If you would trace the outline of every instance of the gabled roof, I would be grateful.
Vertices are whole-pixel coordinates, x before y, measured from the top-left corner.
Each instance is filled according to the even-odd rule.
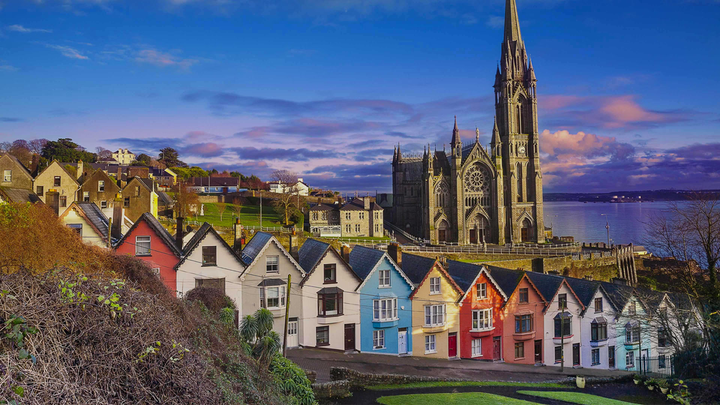
[[[554,275],[534,272],[527,272],[528,276],[538,289],[546,302],[546,306],[544,310],[547,310],[547,308],[550,303],[558,293],[562,285],[565,284],[573,295],[578,303],[580,304],[582,310],[584,310],[585,306],[574,291],[567,281],[566,278],[558,275]]]
[[[324,203],[320,203],[315,205],[310,208],[310,211],[331,211],[336,210],[339,208],[335,205],[333,205]]]
[[[634,292],[634,288],[630,286],[615,283],[607,282],[601,282],[602,287],[604,288],[607,293],[609,297],[613,302],[618,312],[622,311],[632,296]]]
[[[79,214],[95,231],[99,235],[103,241],[107,241],[109,226],[109,220],[98,206],[91,202],[78,202],[76,201],[71,204],[69,208],[59,218],[64,218],[72,209]]]
[[[216,238],[220,240],[220,245],[228,251],[244,269],[246,266],[242,259],[227,243],[208,222],[204,222],[202,226],[197,230],[187,244],[183,247],[182,258],[175,267],[176,271],[181,266],[205,238],[210,233],[216,236]],[[237,274],[239,278],[241,273]]]
[[[58,162],[57,160],[53,160],[51,163],[36,176],[36,180],[49,169],[52,165],[57,164],[64,173],[71,179],[79,187],[80,183],[77,181],[76,177],[69,173],[62,163]]]
[[[174,254],[179,258],[182,256],[182,252],[178,248],[173,237],[158,221],[152,214],[145,212],[140,217],[120,240],[115,246],[117,248],[125,242],[126,238],[131,235],[141,222],[145,222]]]
[[[430,269],[435,268],[440,272],[442,276],[446,278],[446,279],[456,292],[458,292],[459,296],[463,296],[465,291],[461,289],[458,285],[445,269],[440,263],[437,259],[433,261],[433,265]],[[417,285],[417,287],[410,295],[410,299],[413,299],[414,295],[419,291],[419,286],[425,282],[430,274],[430,271],[428,271],[423,278]]]
[[[370,275],[375,271],[382,260],[387,259],[391,266],[395,268],[401,276],[408,284],[413,291],[415,289],[415,285],[390,257],[386,252],[357,245],[350,251],[349,263],[351,268],[360,279],[364,281],[356,288],[356,291],[361,289],[369,278]]]
[[[271,243],[274,243],[291,262],[304,278],[306,273],[303,269],[291,255],[287,251],[273,235],[265,232],[257,232],[251,240],[246,245],[241,254],[241,259],[246,265],[246,270],[251,267],[254,262],[258,259]]]
[[[0,196],[9,201],[13,203],[42,203],[42,201],[37,194],[30,190],[17,188],[5,187],[0,187]]]
[[[402,253],[401,267],[403,271],[408,278],[417,286],[421,283],[428,273],[433,267],[436,261],[436,259],[415,255]]]
[[[101,170],[94,170],[89,176],[85,177],[83,182],[81,188],[85,187],[91,180],[97,176],[102,178],[97,180],[101,180],[105,181],[105,186],[106,188],[110,186],[115,187],[119,193],[121,191],[121,187],[118,186],[116,182],[117,180],[109,176],[105,171]]]
[[[600,285],[600,282],[570,277],[566,277],[565,279],[580,301],[587,308],[592,302],[594,296],[596,292]]]
[[[365,210],[364,205],[364,201],[359,198],[354,198],[354,199],[344,204],[340,209],[341,211],[352,210]],[[370,210],[374,211],[375,210],[383,210],[376,202],[370,202]]]
[[[331,245],[314,239],[307,239],[299,250],[298,252],[299,262],[300,266],[304,269],[307,274],[305,278],[301,281],[300,286],[303,286],[325,256],[329,253],[335,254],[337,257],[351,269],[350,273],[359,281],[363,281],[351,268],[351,267]]]
[[[448,272],[459,286],[463,289],[464,293],[458,302],[462,302],[475,284],[477,283],[477,279],[482,275],[486,277],[503,298],[507,302],[508,296],[492,276],[486,266],[475,264],[456,261],[452,261],[448,261]]]
[[[489,265],[484,266],[489,269],[490,273],[500,288],[508,298],[512,295],[520,281],[522,280],[524,273],[523,271],[507,269]]]
[[[28,168],[24,165],[14,156],[9,153],[6,153],[0,157],[1,160],[3,157],[7,157],[22,169],[24,173],[26,173],[31,179],[33,178],[31,173]]]

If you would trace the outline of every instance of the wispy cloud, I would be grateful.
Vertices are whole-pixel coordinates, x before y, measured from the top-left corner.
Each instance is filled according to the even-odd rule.
[[[0,64],[0,71],[11,72],[13,72],[19,70],[15,67],[7,64]]]
[[[487,19],[485,24],[489,27],[495,29],[503,28],[504,26],[504,17],[491,15]]]
[[[78,50],[74,48],[67,46],[56,45],[50,44],[44,44],[46,47],[57,50],[64,56],[72,59],[87,60],[90,58],[84,55]]]
[[[52,30],[47,29],[31,28],[27,28],[21,25],[16,24],[14,25],[10,25],[5,28],[9,31],[24,33],[52,33]]]
[[[0,117],[0,122],[18,122],[23,121],[23,119],[15,117]]]
[[[147,63],[155,66],[164,67],[176,67],[182,69],[188,69],[194,64],[198,63],[198,59],[182,58],[166,52],[162,52],[155,49],[143,49],[138,51],[135,60],[141,63]]]

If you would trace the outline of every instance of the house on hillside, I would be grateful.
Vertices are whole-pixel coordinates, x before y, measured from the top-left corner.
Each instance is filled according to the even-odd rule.
[[[68,227],[76,231],[85,243],[89,245],[98,247],[109,248],[108,240],[109,234],[109,220],[98,206],[93,203],[87,202],[76,202],[72,203],[64,213],[60,216],[60,220]]]
[[[115,244],[115,251],[119,254],[125,254],[134,256],[148,263],[153,272],[159,276],[168,290],[174,294],[177,287],[176,268],[182,256],[182,239],[178,242],[173,237],[158,221],[155,217],[148,212],[144,212],[137,220],[124,236]]]
[[[63,213],[72,203],[76,201],[77,191],[80,186],[75,176],[69,173],[62,164],[54,160],[34,178],[34,188],[36,193],[46,205],[50,206],[59,215]]]
[[[384,354],[404,355],[411,354],[413,346],[412,303],[409,297],[414,289],[414,285],[397,264],[385,252],[356,245],[349,254],[349,264],[358,277],[363,280],[356,290],[360,293],[360,315],[361,331],[360,348],[362,352]]]
[[[157,218],[158,216],[158,195],[155,189],[154,183],[152,179],[137,177],[133,177],[121,191],[122,198],[125,215],[129,220],[134,222],[144,213],[148,213]]]
[[[340,213],[340,221],[342,237],[381,237],[384,235],[383,210],[377,203],[371,201],[370,196],[361,198],[356,198],[346,203],[339,209]]]
[[[323,203],[319,203],[311,207],[307,216],[311,234],[321,237],[342,237],[342,228],[340,222],[340,213],[337,205]]]
[[[301,196],[309,196],[309,186],[304,182],[302,178],[298,178],[297,182],[292,184],[279,181],[271,181],[267,183],[269,186],[269,191],[273,193],[286,194],[297,194]]]
[[[299,336],[303,334],[303,323],[299,321],[303,315],[301,282],[306,274],[304,270],[273,235],[265,232],[257,232],[244,248],[241,256],[246,268],[241,276],[242,290],[242,316],[252,315],[261,308],[266,308],[272,313],[274,318],[273,331],[277,332],[282,339],[284,331],[285,309],[289,298],[291,302],[289,308],[289,323],[287,347],[296,347],[300,345]],[[292,282],[290,291],[286,291],[289,274]]]
[[[237,177],[191,177],[189,181],[192,190],[197,193],[221,194],[233,193],[239,191],[239,183],[240,179]]]
[[[41,200],[35,193],[28,189],[22,189],[12,188],[0,186],[0,203],[38,203],[43,204]]]
[[[123,166],[127,166],[136,160],[136,155],[127,149],[122,149],[122,148],[112,153],[112,159],[118,163]]]
[[[633,287],[618,283],[602,282],[602,285],[617,309],[615,322],[616,328],[616,346],[615,353],[617,369],[634,371],[641,369],[640,361],[649,358],[653,348],[651,342],[651,325],[649,321],[649,309],[646,305],[637,295]],[[644,368],[649,365],[645,363]]]
[[[33,178],[29,170],[16,158],[7,152],[6,154],[0,156],[0,187],[16,189],[23,189],[33,191]]]
[[[96,170],[83,178],[83,181],[78,190],[78,201],[85,202],[91,202],[98,206],[107,217],[112,217],[114,208],[116,203],[122,205],[122,202],[116,202],[117,195],[122,191],[117,184],[116,180],[112,178],[105,172],[101,170]]]
[[[246,267],[240,255],[233,250],[209,223],[205,222],[193,235],[183,248],[182,257],[176,268],[176,288],[179,298],[196,287],[209,287],[218,289],[234,301],[239,314],[243,313],[242,284],[240,278]]]
[[[359,350],[360,336],[360,295],[356,290],[362,281],[353,271],[345,259],[329,244],[313,239],[307,239],[298,251],[299,263],[307,274],[300,284],[302,288],[303,333],[300,337],[300,346],[313,347],[350,351]]]
[[[504,331],[503,324],[504,314],[502,308],[507,300],[507,296],[497,283],[485,266],[455,261],[447,261],[448,272],[464,292],[459,302],[459,331],[460,357],[484,360],[502,361],[502,339]]]

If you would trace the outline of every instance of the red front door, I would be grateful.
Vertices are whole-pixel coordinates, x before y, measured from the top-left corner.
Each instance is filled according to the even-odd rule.
[[[452,358],[453,357],[457,357],[457,334],[455,333],[450,333],[448,339],[448,356]]]
[[[471,229],[469,234],[470,238],[470,243],[473,244],[477,244],[477,232],[475,229]]]
[[[493,360],[496,361],[500,361],[501,359],[501,338],[499,337],[494,337],[493,340]]]

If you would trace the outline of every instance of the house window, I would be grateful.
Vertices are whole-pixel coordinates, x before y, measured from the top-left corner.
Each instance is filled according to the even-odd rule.
[[[279,273],[279,256],[267,256],[266,259],[266,272],[269,273]]]
[[[359,214],[359,218],[360,220],[364,220],[364,212],[360,212]]]
[[[591,357],[592,365],[599,365],[600,363],[600,349],[592,349],[591,353]]]
[[[349,212],[345,214],[345,216],[346,220],[350,220],[351,218],[351,212],[350,214]]]
[[[436,336],[434,335],[426,335],[425,338],[425,353],[427,354],[432,353],[436,353]]]
[[[105,190],[105,184],[104,180],[100,180],[99,182],[98,180],[98,192],[104,192]]]
[[[592,321],[591,326],[591,341],[601,341],[607,339],[607,324],[604,319],[598,320],[597,319]]]
[[[332,263],[334,264],[325,264],[324,267],[324,283],[336,283],[336,264]]]
[[[312,215],[312,219],[315,221],[319,220],[318,219],[318,214],[317,212],[313,212]]]
[[[482,356],[482,350],[481,339],[473,339],[471,345],[472,353],[472,357],[478,357]]]
[[[376,349],[384,349],[385,347],[385,331],[383,330],[374,330],[373,333],[373,348]]]
[[[627,351],[626,354],[626,368],[634,368],[634,359],[635,361],[634,351]]]
[[[202,246],[202,266],[217,266],[217,257],[216,246]]]
[[[66,207],[67,205],[67,196],[60,196],[59,199],[59,206],[62,207]]]
[[[658,328],[658,347],[662,348],[670,346],[669,345],[669,335],[667,331],[663,328]]]
[[[519,302],[522,303],[528,303],[528,288],[520,288],[519,291]]]
[[[441,326],[445,324],[445,304],[441,305],[427,305],[424,307],[425,311],[425,326]]]
[[[517,342],[519,343],[515,343],[514,348],[515,358],[517,359],[524,358],[524,342]]]
[[[12,170],[4,170],[3,181],[4,182],[12,182]]]
[[[151,270],[152,274],[158,277],[160,277],[160,268],[152,268]]]
[[[266,287],[260,289],[261,308],[276,309],[281,308],[285,306],[286,290],[286,286],[280,286],[278,287]]]
[[[472,310],[472,330],[479,330],[488,329],[493,327],[492,318],[492,308],[481,310]]]
[[[83,202],[90,202],[90,196],[89,192],[83,192]]]
[[[595,313],[603,312],[603,299],[600,297],[596,298],[595,297],[594,303]]]
[[[431,277],[430,280],[430,294],[440,294],[440,281],[441,281],[440,277]]]
[[[44,187],[42,186],[37,186],[36,189],[36,194],[41,197],[44,195]]]
[[[346,223],[345,229],[346,233],[350,233],[351,231],[351,225],[347,224]]]
[[[356,224],[355,227],[355,232],[358,233],[361,231],[361,227],[360,224]]]
[[[666,355],[659,355],[658,358],[658,368],[661,369],[665,369],[666,367]]]
[[[375,231],[376,233],[379,232],[379,224],[375,224]]]
[[[638,343],[640,340],[640,326],[636,324],[634,325],[633,325],[629,323],[626,326],[626,343]]]
[[[137,236],[135,242],[136,256],[151,256],[151,236]]]
[[[80,237],[82,237],[82,224],[67,224],[68,228],[72,229],[77,232]]]
[[[571,330],[572,316],[567,313],[558,313],[554,318],[554,338],[561,338],[561,327],[563,332],[563,336],[568,336],[572,335]]]
[[[108,205],[107,202],[108,201],[101,201],[100,208],[102,209],[106,209]]]
[[[322,212],[321,217],[322,220],[325,221],[328,219],[327,216],[327,212]]]
[[[398,320],[397,299],[395,298],[391,298],[389,299],[379,299],[373,301],[373,321],[378,322],[384,322]]]
[[[563,355],[561,346],[555,346],[554,349],[554,353],[555,363],[561,363]]]
[[[130,197],[125,197],[127,198],[124,198],[123,206],[127,208],[128,207],[130,207]]]
[[[380,270],[379,273],[379,287],[382,288],[389,288],[391,285],[390,275],[390,271],[391,270],[388,269],[384,270]]]
[[[343,292],[339,288],[337,292],[327,293],[318,293],[318,316],[324,317],[327,316],[343,315]]]
[[[330,344],[329,339],[329,326],[322,326],[320,327],[316,327],[316,346],[327,346]]]
[[[559,294],[558,297],[558,308],[559,310],[566,309],[567,307],[567,294]]]
[[[61,185],[61,177],[59,176],[54,176],[54,181],[53,183],[54,187],[60,187]]]
[[[485,299],[487,298],[487,284],[485,283],[481,283],[476,285],[476,295],[478,300]]]
[[[136,197],[140,197],[140,188],[141,187],[137,186],[135,188],[135,195]]]
[[[523,315],[515,316],[515,333],[522,333],[531,332],[533,329],[533,320],[532,315],[528,314],[529,315]]]
[[[632,316],[636,315],[636,303],[633,301],[629,303],[628,310],[628,314]]]
[[[225,278],[200,278],[195,280],[195,287],[201,287],[212,288],[220,291],[224,294],[226,290],[225,289],[226,281],[225,283]]]

